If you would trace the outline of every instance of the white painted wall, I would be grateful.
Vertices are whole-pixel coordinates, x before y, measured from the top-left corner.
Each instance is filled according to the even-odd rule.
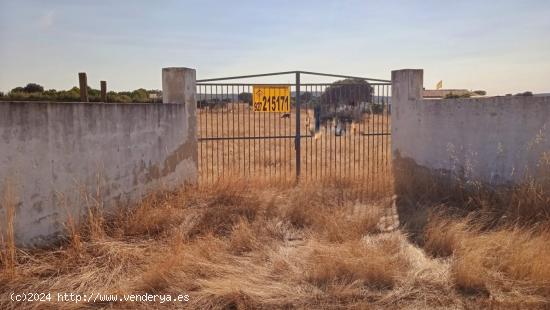
[[[525,176],[547,176],[550,157],[550,96],[540,97],[522,97],[516,96],[467,99],[422,99],[423,70],[401,70],[392,72],[392,101],[394,105],[392,116],[392,148],[394,160],[411,159],[418,165],[429,169],[450,172],[470,180],[480,181],[492,184],[516,183],[524,180]]]
[[[186,182],[194,182],[197,178],[197,162],[196,113],[194,69],[176,70],[175,77],[169,78],[164,93],[168,95],[169,104],[116,104],[80,103],[0,102],[0,202],[8,183],[14,188],[16,209],[15,228],[16,242],[20,245],[45,245],[62,234],[69,213],[76,219],[87,212],[87,207],[95,205],[92,198],[99,190],[99,200],[108,208],[118,204],[135,202],[151,191],[159,189],[174,189]],[[0,212],[0,227],[5,228],[5,207]]]

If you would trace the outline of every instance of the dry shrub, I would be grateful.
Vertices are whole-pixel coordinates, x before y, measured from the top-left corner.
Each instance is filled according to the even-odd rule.
[[[381,216],[381,209],[370,208],[370,206],[353,203],[351,201],[338,199],[338,195],[346,190],[345,183],[339,182],[328,183],[323,186],[308,184],[291,193],[291,196],[288,204],[282,208],[282,217],[292,225],[297,228],[301,229],[308,228],[318,235],[332,242],[342,242],[346,240],[359,239],[367,233],[372,233],[377,231],[377,225]]]
[[[206,199],[203,206],[204,210],[194,226],[189,230],[188,235],[190,238],[212,234],[219,236],[228,236],[231,232],[234,226],[243,218],[250,222],[254,221],[259,214],[265,212],[265,206],[259,196],[259,193],[245,190],[251,185],[242,181],[228,182],[230,181],[221,181],[203,189],[209,199]]]
[[[205,298],[207,301],[203,304],[200,305],[200,308],[205,309],[223,309],[238,310],[257,309],[261,308],[260,303],[247,294],[240,290],[236,290],[220,295],[216,295],[206,296]]]
[[[66,219],[64,224],[65,234],[68,239],[69,247],[73,255],[77,256],[81,253],[82,249],[82,244],[81,227],[79,227],[78,218],[76,220],[71,209],[68,205],[67,200],[64,194],[60,193],[56,193],[56,197],[59,202],[59,204],[66,216]]]
[[[182,263],[180,253],[170,251],[170,254],[166,256],[163,260],[159,261],[147,266],[141,278],[134,287],[135,291],[139,292],[160,293],[164,292],[173,284],[178,268]]]
[[[237,225],[234,227],[230,237],[229,243],[231,250],[232,254],[240,255],[244,253],[249,252],[259,247],[257,238],[256,234],[250,224],[248,220],[241,218]]]
[[[488,288],[487,287],[488,270],[484,265],[485,255],[488,255],[487,248],[481,247],[479,248],[470,248],[466,250],[463,250],[456,254],[452,263],[451,274],[457,287],[467,293],[487,293]]]
[[[532,179],[514,188],[509,192],[503,192],[502,197],[499,199],[504,202],[509,201],[509,205],[505,216],[510,220],[517,222],[515,223],[525,224],[530,226],[534,225],[547,226],[550,222],[550,181],[536,181]]]
[[[547,293],[550,297],[550,271],[550,232],[533,233],[517,230],[510,231],[500,231],[497,236],[503,239],[508,238],[513,235],[506,250],[505,258],[501,263],[500,270],[515,280],[524,281],[529,282],[535,286],[547,289]]]
[[[162,192],[147,196],[144,200],[135,207],[122,209],[117,215],[114,224],[117,228],[121,228],[124,235],[131,236],[140,236],[145,235],[154,237],[164,232],[181,221],[183,214],[181,209],[173,207],[173,201],[165,199],[168,194]]]
[[[105,219],[102,208],[89,208],[88,210],[86,226],[87,234],[90,240],[95,241],[101,240],[105,237],[106,233],[104,229],[105,225]]]
[[[452,255],[454,251],[458,249],[463,241],[468,235],[472,229],[472,224],[465,220],[455,220],[440,213],[435,212],[431,215],[425,229],[424,248],[427,252],[436,257],[446,257]]]
[[[229,206],[250,205],[257,204],[259,200],[257,194],[248,189],[257,189],[261,188],[258,184],[254,184],[254,180],[234,179],[221,179],[214,183],[205,185],[201,187],[198,192],[202,195],[207,198],[205,201],[206,206]]]
[[[188,233],[188,236],[192,238],[199,236],[203,236],[207,234],[213,234],[219,236],[228,236],[231,232],[234,226],[243,218],[249,221],[253,221],[258,213],[259,209],[259,205],[243,204],[237,205],[213,205],[204,210],[200,218]]]
[[[140,275],[138,279],[132,282],[132,291],[157,293],[168,292],[172,292],[176,288],[187,291],[197,290],[197,280],[217,276],[223,268],[221,265],[229,260],[227,249],[227,244],[222,240],[210,235],[195,239],[189,243],[179,236],[172,238],[168,245],[157,249],[158,253],[153,254],[142,268],[143,272]]]
[[[490,291],[491,293],[509,290],[512,286],[514,290],[525,294],[536,293],[550,298],[550,238],[549,231],[537,232],[516,228],[509,228],[476,234],[470,234],[464,237],[462,244],[455,252],[455,256],[451,268],[453,277],[458,287],[467,291]]]
[[[10,182],[6,182],[3,195],[2,204],[0,204],[0,211],[3,209],[5,216],[4,224],[0,222],[0,266],[3,272],[8,278],[13,276],[16,271],[16,250],[14,229],[15,211],[15,204],[16,198],[13,186]]]
[[[399,238],[388,238],[372,244],[367,244],[363,241],[359,240],[345,242],[341,244],[329,246],[320,244],[315,246],[315,249],[309,258],[306,279],[309,282],[321,288],[327,289],[335,285],[349,285],[358,281],[362,284],[370,287],[379,288],[392,288],[398,279],[404,276],[408,266],[408,261],[401,253],[401,244]]]
[[[343,242],[347,240],[358,240],[369,233],[374,233],[378,231],[377,225],[381,217],[381,213],[379,209],[368,209],[358,214],[354,214],[350,208],[341,208],[343,209],[329,210],[317,210],[318,213],[314,220],[312,227],[313,231],[320,237],[330,242]],[[361,207],[365,208],[369,207]]]
[[[407,159],[400,158],[398,161],[394,161],[396,177],[396,192],[398,196],[397,206],[404,226],[413,241],[423,244],[423,239],[428,217],[434,207],[440,209],[443,204],[446,213],[456,218],[461,217],[466,217],[474,213],[476,217],[476,226],[487,230],[511,225],[531,229],[535,228],[544,230],[550,223],[550,164],[540,167],[542,172],[538,178],[526,177],[517,185],[510,185],[494,186],[473,180],[467,181],[455,175],[444,175],[420,166]]]
[[[310,227],[316,219],[315,218],[320,212],[320,207],[327,207],[337,205],[337,202],[333,201],[335,196],[330,194],[330,189],[323,190],[309,183],[296,189],[290,193],[290,197],[288,205],[283,207],[282,214],[283,218],[288,221],[294,226],[298,228],[303,228]]]

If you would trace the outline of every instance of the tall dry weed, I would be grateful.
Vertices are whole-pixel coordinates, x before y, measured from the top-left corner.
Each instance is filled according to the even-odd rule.
[[[65,229],[65,233],[69,241],[69,245],[72,250],[73,255],[80,255],[83,246],[82,243],[81,228],[79,225],[78,218],[75,219],[74,213],[67,200],[66,196],[62,193],[56,191],[56,199],[61,207],[65,214],[66,218],[64,225]]]
[[[314,246],[315,249],[309,258],[308,263],[306,279],[313,284],[321,288],[326,289],[336,285],[349,285],[357,281],[367,286],[388,289],[392,288],[399,279],[405,276],[406,271],[408,267],[408,260],[402,256],[400,239],[395,238],[386,238],[374,244],[368,244],[361,240],[348,241],[340,244],[330,246],[321,244]]]
[[[451,266],[452,274],[457,286],[467,291],[486,291],[496,294],[510,287],[524,294],[534,291],[550,299],[550,246],[550,232],[536,232],[517,228],[513,228],[467,235],[463,238],[461,246],[456,249],[453,262]]]
[[[476,228],[472,221],[465,219],[462,220],[446,216],[441,212],[435,212],[431,214],[425,229],[425,241],[423,247],[428,253],[436,257],[445,257],[450,256],[460,247],[462,242],[471,234],[473,233]]]
[[[16,272],[16,250],[14,228],[14,224],[16,213],[16,199],[14,186],[11,182],[7,181],[5,182],[4,187],[2,203],[0,206],[0,212],[3,209],[5,215],[4,222],[0,224],[0,267],[2,267],[4,274],[8,277],[14,276]]]

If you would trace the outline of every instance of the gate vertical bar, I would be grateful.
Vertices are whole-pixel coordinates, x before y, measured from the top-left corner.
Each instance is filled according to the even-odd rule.
[[[300,150],[301,145],[300,141],[301,137],[300,122],[300,84],[300,72],[296,72],[296,108],[295,106],[296,112],[296,118],[295,139],[296,173],[296,180],[298,180],[300,176],[301,164],[301,148]]]

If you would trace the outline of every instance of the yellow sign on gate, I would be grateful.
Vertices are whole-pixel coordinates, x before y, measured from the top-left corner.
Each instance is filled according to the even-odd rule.
[[[271,112],[290,113],[290,86],[272,85],[254,85],[253,88],[253,108],[255,112]]]

